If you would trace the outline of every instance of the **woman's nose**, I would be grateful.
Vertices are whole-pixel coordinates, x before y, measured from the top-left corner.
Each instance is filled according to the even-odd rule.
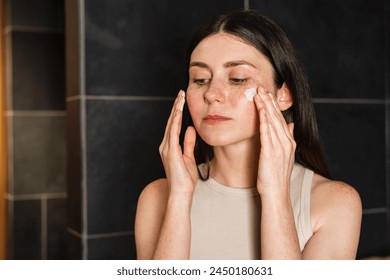
[[[222,84],[217,82],[218,81],[211,81],[211,82],[204,95],[205,102],[210,104],[212,103],[217,102],[223,103],[226,99],[226,89]]]

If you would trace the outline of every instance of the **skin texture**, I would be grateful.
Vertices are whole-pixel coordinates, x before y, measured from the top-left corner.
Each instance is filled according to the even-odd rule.
[[[193,152],[197,132],[209,145],[213,146],[215,158],[210,162],[210,176],[222,184],[234,187],[257,187],[261,201],[261,221],[260,225],[261,259],[355,259],[359,236],[361,219],[361,204],[359,196],[353,188],[345,183],[332,181],[315,174],[312,182],[311,199],[311,223],[314,234],[308,242],[303,252],[300,251],[290,200],[290,179],[293,166],[296,144],[293,138],[293,124],[286,124],[281,112],[292,106],[291,92],[284,84],[278,89],[273,82],[273,69],[267,58],[256,49],[239,38],[225,33],[219,33],[205,38],[194,50],[191,56],[189,71],[190,78],[185,99],[195,126],[187,129],[182,150],[179,144],[182,114],[181,109],[184,103],[183,92],[178,94],[168,121],[164,137],[159,149],[167,177],[153,182],[146,187],[139,198],[136,220],[135,233],[138,259],[188,259],[190,255],[191,229],[190,213],[193,194],[198,177]],[[254,87],[258,90],[253,102],[249,101],[244,94],[245,90]]]

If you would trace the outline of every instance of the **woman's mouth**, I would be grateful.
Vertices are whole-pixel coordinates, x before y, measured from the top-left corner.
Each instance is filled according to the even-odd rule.
[[[232,120],[231,118],[224,116],[219,115],[215,115],[209,114],[211,115],[207,115],[203,120],[206,124],[216,124],[227,121]]]

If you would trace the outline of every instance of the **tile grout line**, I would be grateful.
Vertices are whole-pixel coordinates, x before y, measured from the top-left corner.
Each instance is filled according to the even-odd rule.
[[[96,239],[103,238],[118,237],[129,236],[134,235],[134,231],[126,231],[122,232],[116,232],[110,233],[94,234],[88,235],[88,239]]]
[[[35,27],[20,25],[8,25],[3,28],[3,30],[4,34],[8,34],[12,32],[20,32],[39,33],[59,34],[65,33],[63,29],[59,29],[40,27]]]
[[[40,117],[47,117],[45,116],[52,117],[50,116],[57,117],[61,117],[66,116],[66,111],[54,110],[8,110],[4,111],[4,116],[7,117],[35,117],[33,116]]]
[[[73,229],[68,227],[67,230],[69,233],[81,239],[83,238],[82,234]]]
[[[386,207],[381,207],[383,208],[373,208],[363,209],[363,215],[376,214],[384,213],[388,213],[389,211],[390,210]]]
[[[13,100],[12,95],[13,89],[12,85],[14,84],[12,83],[13,77],[13,66],[12,62],[13,58],[12,43],[12,37],[8,35],[5,46],[5,52],[9,54],[5,56],[6,70],[6,82],[5,80],[6,86],[6,96],[7,110],[12,110],[13,108],[12,103],[13,105]]]
[[[244,10],[249,10],[250,8],[250,0],[244,0]]]
[[[85,84],[85,58],[86,60],[85,51],[85,23],[84,25],[85,17],[85,4],[84,0],[80,0],[78,3],[78,27],[79,35],[78,33],[80,56],[79,60],[80,62],[80,74],[80,114],[81,122],[80,126],[81,132],[81,146],[82,174],[81,186],[82,216],[81,218],[82,222],[82,259],[87,260],[88,258],[88,212],[87,214],[88,204],[87,206],[88,201],[87,196],[88,196],[87,183],[87,161],[86,157],[87,155],[86,148],[87,150],[86,131],[86,115]]]
[[[14,155],[13,128],[14,119],[12,116],[11,118],[7,118],[7,167],[8,179],[7,177],[8,183],[8,192],[13,194],[14,192],[15,194],[14,185],[14,158],[13,160]]]
[[[94,100],[117,101],[172,101],[176,98],[173,96],[130,96],[108,95],[87,95],[83,97],[86,100]],[[324,103],[335,104],[385,104],[388,102],[384,99],[354,98],[313,98],[313,103],[317,103],[320,104]],[[66,101],[69,102],[79,100],[83,98],[79,95],[67,97]]]
[[[6,35],[5,33],[1,35],[5,37],[5,52],[9,54],[4,58],[6,70],[5,80],[6,110],[13,109],[13,99],[12,93],[13,89],[12,85],[13,75],[12,76],[13,71],[12,58],[13,58],[12,43],[12,39],[11,35]],[[7,185],[8,189],[8,192],[14,193],[14,162],[13,158],[14,154],[13,135],[13,118],[7,118],[6,120],[7,128],[6,126],[7,134],[7,171],[8,181]],[[14,252],[15,252],[14,247],[14,205],[14,201],[9,201],[7,208],[8,211],[7,216],[7,240],[6,238],[8,244],[7,249],[7,258],[11,259],[15,259]],[[11,11],[7,11],[9,15]]]
[[[47,260],[47,199],[44,195],[41,200],[41,259],[43,260]]]
[[[87,100],[94,100],[113,101],[172,101],[176,98],[173,96],[128,96],[108,95],[88,95],[84,97]],[[66,101],[69,102],[74,101],[81,100],[82,97],[79,95],[75,96],[73,96],[66,98]]]
[[[134,235],[134,231],[121,231],[123,232],[118,232],[104,233],[87,235],[86,238],[89,239],[95,239],[104,238],[117,237],[130,236]],[[82,234],[71,228],[67,228],[67,231],[77,237],[82,238],[83,236]]]
[[[355,98],[313,98],[313,103],[318,104],[325,104],[323,103],[330,104],[384,104],[386,103],[385,99],[367,99],[361,98],[363,99]]]
[[[388,35],[390,31],[390,5],[387,0],[383,0],[384,8],[384,61],[384,82],[386,106],[385,107],[385,144],[386,142],[385,151],[386,155],[385,156],[386,195],[387,193],[386,200],[388,210],[386,219],[387,225],[387,250],[390,250],[390,142],[390,91],[390,50],[389,52],[390,44],[390,39]]]
[[[40,200],[44,198],[42,197],[46,197],[48,199],[56,199],[67,198],[67,194],[66,192],[63,192],[59,193],[49,193],[29,194],[18,194],[16,195],[8,193],[5,194],[5,198],[10,201],[16,201],[35,200]]]

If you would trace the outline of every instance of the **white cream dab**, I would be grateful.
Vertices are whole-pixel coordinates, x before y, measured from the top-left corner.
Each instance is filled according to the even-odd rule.
[[[253,101],[254,96],[257,94],[256,88],[254,87],[252,88],[250,88],[246,90],[244,94],[245,94],[245,95],[248,100],[249,101]]]

